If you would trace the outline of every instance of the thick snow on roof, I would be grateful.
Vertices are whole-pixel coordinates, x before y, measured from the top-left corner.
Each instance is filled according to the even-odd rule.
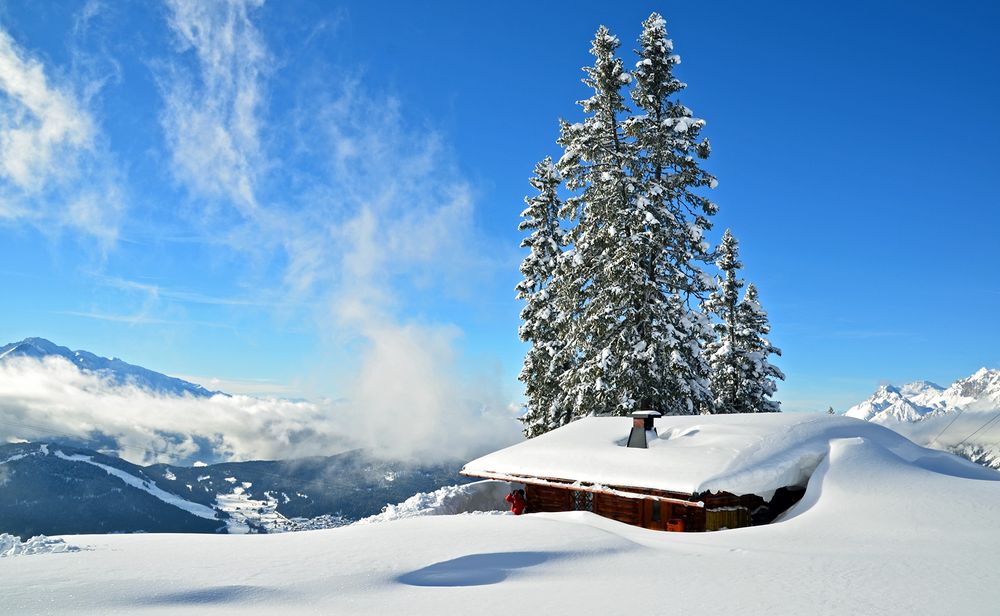
[[[777,413],[773,414],[662,417],[654,421],[659,437],[650,441],[648,450],[624,447],[631,427],[631,419],[620,417],[585,418],[553,431],[469,462],[463,470],[464,474],[492,478],[529,477],[583,482],[606,486],[647,488],[693,494],[708,491],[769,496],[778,488],[786,486],[804,486],[819,463],[827,456],[831,439],[863,437],[881,445],[908,461],[953,456],[922,448],[891,430],[860,420],[835,415],[802,413]]]

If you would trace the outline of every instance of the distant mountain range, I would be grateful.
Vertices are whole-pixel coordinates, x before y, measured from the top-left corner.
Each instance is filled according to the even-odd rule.
[[[928,381],[917,381],[898,387],[891,385],[883,385],[869,398],[846,411],[844,415],[882,424],[919,421],[929,416],[944,414],[961,410],[980,411],[1000,410],[1000,370],[982,368],[971,376],[957,381],[946,388]]]
[[[893,429],[922,444],[950,450],[981,464],[1000,469],[1000,370],[983,368],[969,377],[958,380],[946,388],[928,381],[917,381],[900,386],[882,385],[872,396],[847,410],[844,415],[881,424]]]
[[[279,532],[339,526],[381,512],[386,505],[402,502],[414,494],[470,481],[458,475],[461,462],[421,466],[409,466],[377,460],[358,450],[333,456],[281,461],[257,461],[186,467],[163,465],[140,466],[90,450],[49,443],[0,444],[0,531],[21,536],[126,532],[198,532],[217,533]]]
[[[223,393],[210,391],[202,386],[125,362],[117,358],[105,358],[83,350],[74,351],[42,338],[32,337],[0,347],[0,362],[20,357],[26,357],[40,360],[54,356],[64,358],[82,370],[100,375],[118,385],[130,385],[161,394],[180,396],[187,395],[198,397],[207,397]]]
[[[185,466],[160,464],[140,466],[97,450],[115,450],[115,439],[97,429],[85,437],[54,436],[42,442],[0,444],[0,531],[17,535],[128,532],[276,532],[337,526],[380,513],[385,506],[401,502],[415,494],[470,481],[458,475],[463,460],[426,464],[383,461],[359,449],[330,456],[271,461],[254,461]],[[0,347],[0,364],[23,358],[42,361],[55,357],[65,359],[84,372],[96,374],[116,386],[139,388],[165,396],[206,398],[225,394],[116,359],[108,359],[83,350],[74,351],[42,338],[30,338]],[[0,422],[5,420],[0,407]]]

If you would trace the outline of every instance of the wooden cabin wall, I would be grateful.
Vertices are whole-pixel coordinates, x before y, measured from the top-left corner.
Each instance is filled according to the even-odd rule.
[[[764,503],[763,499],[755,495],[737,496],[725,493],[703,495],[704,507],[693,507],[662,501],[658,505],[654,504],[655,499],[637,499],[599,493],[592,493],[555,486],[544,486],[528,484],[526,488],[526,511],[531,512],[551,512],[588,510],[607,518],[633,525],[656,530],[667,530],[671,522],[682,521],[685,532],[698,532],[723,528],[737,528],[751,525],[751,512]]]
[[[527,512],[555,512],[581,510],[589,510],[604,517],[632,525],[658,530],[667,530],[668,521],[682,519],[686,531],[700,531],[705,529],[705,516],[703,508],[683,506],[660,501],[659,516],[655,516],[655,506],[652,499],[638,499],[598,493],[586,493],[568,488],[527,484],[525,490]],[[575,498],[577,492],[580,497]]]
[[[750,511],[747,507],[737,506],[705,510],[705,530],[710,531],[724,529],[740,528],[750,526],[751,524],[751,516]]]
[[[528,513],[539,512],[551,512],[568,511],[572,510],[572,503],[570,490],[564,488],[527,484],[525,488],[526,510]]]
[[[655,498],[640,499],[583,491],[561,486],[526,484],[526,512],[553,512],[587,510],[610,519],[654,530],[676,529],[680,520],[685,532],[700,532],[770,523],[773,517],[801,498],[803,490],[794,488],[779,488],[770,504],[759,496],[751,494],[739,496],[727,492],[701,494],[696,497],[704,503],[704,507],[694,507],[660,500],[657,507],[655,496],[680,500],[695,499],[689,495],[650,489],[632,488],[628,490]]]
[[[634,525],[642,525],[643,517],[643,511],[642,507],[643,501],[604,494],[594,494],[593,512],[607,518]]]
[[[751,513],[767,503],[762,497],[752,494],[737,496],[730,493],[722,492],[721,493],[704,495],[702,499],[705,504],[705,523],[704,530],[708,531],[746,527],[753,525]]]
[[[683,522],[684,532],[700,532],[705,530],[705,509],[700,507],[674,506],[672,510],[671,518],[666,521],[675,520],[679,520]]]

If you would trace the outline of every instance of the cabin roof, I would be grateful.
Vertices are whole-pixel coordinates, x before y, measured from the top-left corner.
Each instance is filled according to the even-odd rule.
[[[630,428],[629,417],[587,417],[542,435],[470,461],[461,471],[465,475],[514,481],[521,480],[536,484],[537,480],[586,484],[599,486],[640,488],[688,494],[724,491],[739,495],[756,494],[767,497],[780,487],[804,485],[821,460],[828,454],[830,440],[841,438],[863,437],[880,443],[908,459],[921,455],[922,449],[898,434],[881,426],[847,417],[813,413],[770,413],[697,416],[673,416],[658,418],[654,422],[658,435],[646,449],[625,447]]]

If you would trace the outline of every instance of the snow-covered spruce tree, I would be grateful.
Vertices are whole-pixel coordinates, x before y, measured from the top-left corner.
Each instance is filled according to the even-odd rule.
[[[561,178],[551,158],[547,157],[535,166],[534,175],[529,181],[538,194],[525,199],[527,206],[523,212],[519,230],[531,232],[521,243],[521,247],[530,249],[519,269],[525,278],[516,286],[517,298],[526,302],[520,315],[523,322],[519,330],[521,340],[530,343],[519,378],[525,385],[527,412],[523,418],[525,435],[530,438],[567,423],[571,418],[560,405],[561,400],[559,378],[564,369],[566,347],[562,330],[566,325],[557,301],[558,285],[555,275],[560,262],[564,240],[558,216],[561,204],[558,194]]]
[[[636,114],[625,121],[624,132],[633,139],[636,147],[635,173],[637,177],[636,214],[643,221],[642,228],[645,237],[643,263],[651,292],[644,298],[651,316],[643,325],[643,335],[655,351],[659,382],[649,406],[668,413],[683,414],[708,411],[711,406],[708,365],[701,351],[701,341],[711,337],[709,321],[700,308],[701,301],[714,286],[701,267],[712,259],[703,233],[711,228],[710,216],[716,213],[718,206],[695,191],[704,187],[715,188],[716,179],[699,167],[698,159],[706,159],[710,152],[709,140],[698,138],[704,123],[675,98],[686,86],[674,76],[673,69],[680,61],[667,34],[665,19],[653,12],[643,25],[631,97],[637,108]]]
[[[559,142],[566,150],[558,166],[574,195],[567,199],[563,214],[577,222],[571,233],[566,282],[570,291],[571,339],[577,362],[561,379],[575,417],[595,413],[623,414],[645,408],[682,414],[707,411],[711,403],[707,366],[699,343],[709,334],[707,318],[695,309],[712,284],[698,263],[710,259],[703,235],[717,206],[694,192],[700,187],[714,185],[716,180],[699,168],[697,159],[709,155],[708,141],[697,141],[703,122],[671,97],[684,87],[671,73],[678,59],[672,52],[662,17],[654,14],[645,22],[632,96],[639,112],[630,118],[621,89],[632,80],[615,54],[619,41],[603,27],[597,31],[591,50],[596,59],[584,82],[594,90],[593,96],[580,102],[586,116],[582,124],[563,123]]]
[[[717,338],[706,346],[710,362],[714,409],[716,413],[780,412],[780,403],[770,399],[776,390],[775,379],[784,379],[783,373],[769,362],[769,355],[781,355],[780,349],[771,345],[766,336],[771,331],[766,314],[760,305],[757,291],[753,284],[748,285],[742,301],[738,297],[744,281],[737,276],[741,267],[738,244],[731,231],[727,229],[717,250],[717,265],[722,273],[717,289],[706,302],[706,306],[717,318],[714,328]]]
[[[577,358],[574,366],[563,375],[561,382],[574,417],[592,414],[626,413],[639,408],[644,400],[658,399],[656,355],[643,325],[651,318],[648,297],[659,292],[650,282],[644,263],[649,237],[643,233],[644,222],[635,203],[641,191],[635,171],[635,146],[624,137],[618,115],[626,111],[622,89],[631,79],[616,54],[619,41],[603,25],[596,33],[591,50],[596,62],[586,69],[584,83],[593,89],[593,96],[579,102],[586,116],[583,122],[575,124],[563,122],[559,143],[566,150],[558,165],[568,188],[575,193],[565,201],[564,215],[576,222],[570,233],[571,248],[566,261],[567,306],[572,315],[569,339]]]
[[[737,341],[739,295],[745,283],[737,275],[743,264],[738,260],[738,243],[728,228],[717,250],[717,265],[721,273],[718,286],[706,302],[706,308],[718,318],[713,327],[716,337],[705,347],[711,368],[711,386],[713,394],[713,413],[733,413],[744,412],[740,394],[742,382],[747,378],[743,353]]]
[[[777,388],[776,379],[784,380],[785,376],[780,369],[769,363],[769,355],[781,355],[781,350],[771,344],[766,337],[771,331],[767,315],[760,304],[756,287],[752,283],[748,285],[743,299],[737,307],[737,325],[735,339],[744,356],[746,378],[742,380],[738,394],[741,405],[741,412],[780,412],[780,402],[771,399]]]

